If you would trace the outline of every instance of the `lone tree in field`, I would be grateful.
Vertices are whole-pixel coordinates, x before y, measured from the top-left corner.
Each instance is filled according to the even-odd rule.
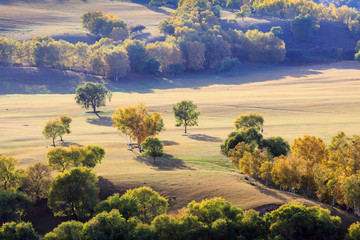
[[[147,137],[144,142],[141,144],[142,148],[144,151],[143,155],[153,157],[154,163],[155,165],[155,161],[156,157],[161,157],[163,154],[163,144],[158,138],[154,137]]]
[[[63,216],[64,215],[73,216],[77,219],[82,219],[90,215],[90,213],[96,205],[98,197],[99,189],[96,185],[98,179],[95,173],[90,169],[82,167],[77,167],[79,168],[74,168],[67,172],[61,173],[56,176],[54,180],[50,189],[48,200],[48,205],[55,215]]]
[[[105,106],[106,101],[107,97],[109,101],[111,101],[112,93],[105,87],[102,84],[98,83],[90,83],[90,82],[78,87],[76,90],[76,95],[75,97],[76,103],[80,105],[86,109],[92,108],[94,113],[96,113],[96,108],[98,107]]]
[[[59,119],[56,119],[62,123],[65,129],[65,133],[68,134],[72,133],[71,132],[70,127],[70,123],[72,122],[72,118],[68,116],[64,115],[62,116],[60,116]],[[63,143],[63,139],[61,134],[60,139]]]
[[[173,106],[173,110],[176,120],[176,126],[180,127],[179,126],[183,125],[185,128],[185,133],[187,133],[187,126],[198,126],[198,122],[197,121],[200,114],[200,112],[196,111],[197,107],[192,101],[187,100],[183,100]]]
[[[53,144],[54,148],[56,146],[55,141],[55,140],[57,137],[61,137],[66,131],[64,126],[60,121],[54,120],[49,120],[46,124],[43,130],[43,135],[48,139],[52,139]]]
[[[242,114],[237,117],[234,122],[234,124],[237,130],[245,129],[250,128],[254,128],[259,131],[263,125],[264,121],[264,118],[262,114],[256,113],[249,113],[247,114]]]

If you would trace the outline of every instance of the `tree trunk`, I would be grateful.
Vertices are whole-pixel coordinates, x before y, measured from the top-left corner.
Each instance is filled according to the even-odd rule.
[[[55,138],[52,138],[54,148],[56,146],[55,143]]]
[[[60,140],[63,142],[64,142],[62,136],[60,136]]]
[[[187,123],[186,119],[184,123],[185,129],[185,133],[187,133]]]
[[[332,205],[333,207],[335,204],[335,194],[333,194]]]
[[[96,113],[96,107],[97,106],[93,105],[92,104],[93,112]]]
[[[154,165],[155,163],[155,159],[156,157],[154,155],[153,159],[154,161]]]

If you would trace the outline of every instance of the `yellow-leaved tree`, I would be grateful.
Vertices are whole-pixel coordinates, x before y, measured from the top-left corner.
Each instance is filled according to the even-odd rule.
[[[291,150],[293,154],[293,157],[299,160],[301,175],[302,173],[302,179],[304,183],[307,187],[307,192],[308,196],[311,196],[311,193],[315,186],[314,177],[317,165],[325,164],[327,160],[327,150],[324,142],[321,138],[317,138],[313,136],[306,135],[301,138],[295,139],[291,146]]]
[[[141,153],[141,143],[148,137],[157,135],[160,131],[164,130],[164,126],[161,114],[156,112],[149,114],[149,109],[142,103],[136,104],[138,105],[118,108],[112,116],[112,119],[114,123],[113,126],[114,127],[124,134],[125,134],[128,141],[128,145],[131,151],[134,147],[132,141],[133,140],[137,141],[137,145]]]

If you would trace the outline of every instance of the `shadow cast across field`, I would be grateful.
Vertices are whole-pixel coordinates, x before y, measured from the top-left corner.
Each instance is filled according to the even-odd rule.
[[[169,77],[151,76],[139,74],[131,74],[117,82],[107,80],[100,76],[88,75],[77,72],[53,69],[29,68],[18,68],[0,67],[0,95],[11,94],[74,94],[77,87],[87,82],[103,83],[109,90],[114,92],[139,93],[153,93],[155,89],[163,90],[177,88],[189,88],[196,89],[213,85],[241,85],[250,83],[271,81],[287,77],[302,78],[311,75],[321,74],[323,70],[332,69],[346,69],[351,68],[360,70],[360,66],[346,62],[339,63],[309,66],[301,66],[297,67],[280,65],[267,65],[243,64],[238,71],[227,73],[216,73],[212,71],[207,71],[200,73],[186,73],[173,77]]]
[[[156,170],[164,171],[179,170],[196,170],[186,165],[185,165],[184,161],[175,157],[169,154],[165,154],[161,157],[157,157],[154,164],[153,158],[151,157],[147,157],[139,155],[134,158],[138,161],[138,162],[147,164],[149,166],[156,168]]]
[[[170,146],[179,145],[179,143],[174,141],[162,140],[164,141],[160,141],[165,145],[163,146]]]
[[[63,141],[65,142],[59,142],[61,143],[56,146],[59,146],[64,147],[75,146],[82,147],[83,145],[73,142],[69,142],[65,140]]]
[[[87,118],[86,122],[90,124],[97,125],[97,126],[101,126],[112,127],[113,123],[114,123],[111,118],[112,117],[104,117],[98,116],[100,117],[88,118]]]
[[[190,134],[192,135],[188,135],[187,134],[188,138],[199,141],[206,142],[222,142],[222,139],[217,137],[210,136],[205,134]]]

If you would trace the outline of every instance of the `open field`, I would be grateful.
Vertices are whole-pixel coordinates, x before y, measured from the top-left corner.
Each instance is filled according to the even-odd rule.
[[[328,144],[331,137],[341,130],[350,135],[360,133],[360,64],[356,62],[341,62],[328,65],[293,67],[244,66],[239,72],[228,74],[190,74],[170,79],[134,76],[117,83],[107,83],[96,77],[87,77],[81,74],[49,70],[0,68],[0,133],[0,153],[14,156],[20,159],[21,168],[38,161],[46,161],[45,153],[51,148],[51,141],[43,138],[41,131],[46,121],[62,114],[70,115],[73,119],[71,134],[64,136],[65,145],[76,144],[98,144],[106,149],[106,158],[94,169],[102,178],[103,196],[116,192],[123,192],[127,189],[144,185],[152,187],[170,200],[171,210],[179,209],[192,200],[199,200],[220,195],[235,205],[245,209],[262,207],[271,204],[280,204],[296,199],[311,205],[315,202],[299,196],[266,188],[261,185],[251,186],[230,166],[226,157],[220,154],[220,144],[233,129],[233,120],[238,114],[256,111],[265,115],[264,137],[282,136],[291,142],[294,138],[308,134],[322,137]],[[110,117],[116,108],[134,104],[144,102],[152,110],[163,114],[166,130],[158,136],[164,142],[166,156],[158,159],[156,165],[152,164],[152,159],[142,157],[136,152],[127,151],[125,138],[112,127]],[[104,82],[108,88],[114,91],[112,100],[102,111],[99,118],[76,105],[73,94],[77,86],[86,81]],[[197,104],[201,112],[198,127],[191,127],[188,134],[184,134],[182,129],[174,126],[175,122],[172,112],[172,104],[184,99],[191,99]]]
[[[94,37],[88,35],[81,25],[80,18],[85,12],[90,11],[100,10],[106,13],[112,13],[121,18],[130,26],[138,24],[146,26],[144,32],[137,38],[149,40],[160,36],[157,24],[170,16],[168,16],[173,10],[165,7],[154,10],[142,5],[129,2],[125,2],[105,0],[90,0],[86,1],[76,0],[63,1],[51,0],[17,1],[9,0],[0,0],[0,37],[9,37],[19,41],[32,39],[35,35],[49,35],[56,39],[61,39],[73,42],[81,41],[90,43],[94,42]]]

